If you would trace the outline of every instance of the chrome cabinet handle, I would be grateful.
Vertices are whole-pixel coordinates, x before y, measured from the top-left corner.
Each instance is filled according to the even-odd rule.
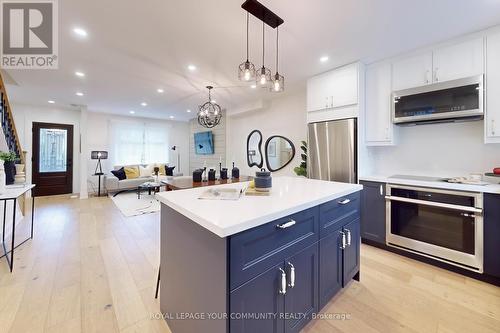
[[[337,202],[339,203],[337,204],[345,205],[351,202],[351,200],[349,199],[345,199]]]
[[[344,230],[346,231],[347,239],[347,246],[351,246],[352,237],[351,235],[351,231],[348,229]]]
[[[475,216],[475,214],[471,213],[460,213],[461,216],[465,217],[469,217],[474,218]]]
[[[281,229],[285,229],[291,227],[296,224],[296,221],[292,219],[290,221],[282,224],[276,225],[277,228]]]
[[[329,108],[329,97],[325,97],[326,101],[325,106],[325,108]]]
[[[342,238],[341,239],[341,244],[340,249],[345,249],[346,247],[346,236],[344,232],[340,232]]]
[[[286,281],[286,274],[284,270],[280,267],[279,269],[281,273],[281,284],[279,292],[279,294],[284,295],[285,295],[287,290],[286,289],[287,282]]]
[[[426,70],[425,75],[425,80],[426,84],[429,84],[430,82],[429,76],[430,72],[430,70]]]
[[[289,262],[288,261],[288,265],[290,266],[290,281],[287,287],[294,288],[295,284],[295,269],[294,265]]]
[[[333,108],[334,105],[333,96],[331,96],[331,107]]]
[[[383,187],[381,184],[379,188],[380,192],[380,195],[383,196]]]
[[[439,81],[438,74],[438,72],[439,68],[435,68],[434,75],[434,79],[437,83]]]
[[[494,137],[495,133],[495,121],[493,118],[491,121],[491,133]]]

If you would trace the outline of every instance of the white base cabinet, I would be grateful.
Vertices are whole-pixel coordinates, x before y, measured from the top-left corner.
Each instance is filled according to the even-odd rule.
[[[391,64],[387,62],[385,63],[376,63],[366,67],[366,86],[365,129],[365,143],[369,146],[379,146],[394,145],[394,125],[392,122],[392,99]]]

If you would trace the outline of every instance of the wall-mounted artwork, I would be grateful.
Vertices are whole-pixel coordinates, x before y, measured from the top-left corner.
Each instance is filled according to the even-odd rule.
[[[211,131],[206,131],[208,132],[203,132],[195,133],[194,135],[195,153],[198,155],[209,155],[214,154],[214,146],[213,135]]]

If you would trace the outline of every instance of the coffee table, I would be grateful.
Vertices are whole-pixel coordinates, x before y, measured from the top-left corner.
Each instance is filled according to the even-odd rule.
[[[138,186],[137,191],[138,199],[140,199],[141,191],[145,191],[146,190],[148,191],[148,195],[152,195],[151,194],[153,190],[155,194],[156,193],[160,192],[160,189],[162,185],[161,183],[151,182],[146,182]]]

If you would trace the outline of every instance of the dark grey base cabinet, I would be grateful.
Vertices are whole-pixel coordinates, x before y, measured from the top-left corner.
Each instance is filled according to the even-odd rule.
[[[500,195],[490,194],[484,194],[484,269],[484,273],[495,277],[500,278]]]
[[[268,314],[264,319],[246,318],[232,318],[229,323],[230,333],[298,333],[311,319],[312,314],[317,312],[344,286],[354,277],[359,275],[360,231],[360,196],[358,192],[347,196],[230,237],[229,242],[230,254],[230,283],[231,289],[229,300],[231,315],[250,314]],[[296,223],[283,229],[279,227],[292,221]]]
[[[359,182],[364,186],[361,195],[361,235],[362,239],[367,239],[380,244],[386,244],[386,218],[385,183],[363,181]]]

